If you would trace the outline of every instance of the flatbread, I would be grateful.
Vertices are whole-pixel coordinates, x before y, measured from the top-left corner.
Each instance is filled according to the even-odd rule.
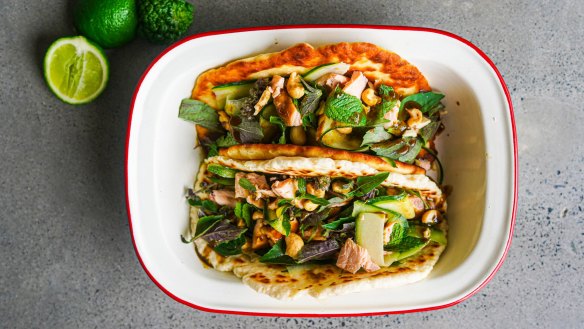
[[[293,72],[302,74],[317,66],[330,63],[344,62],[351,65],[349,71],[359,70],[371,81],[377,80],[393,87],[400,96],[406,96],[422,91],[430,91],[431,89],[426,79],[417,68],[396,54],[373,44],[361,42],[354,43],[341,43],[326,45],[316,48],[306,43],[301,43],[279,52],[264,54],[235,61],[218,68],[207,71],[199,76],[192,92],[192,98],[203,101],[213,108],[218,109],[217,103],[212,88],[223,84],[247,80],[269,77],[276,75],[288,75]]]
[[[236,160],[266,160],[273,159],[277,157],[299,157],[325,159],[326,158],[341,161],[348,161],[365,164],[374,169],[381,172],[392,172],[404,174],[425,174],[425,170],[418,166],[397,161],[390,162],[381,157],[367,154],[316,146],[305,146],[274,144],[241,144],[219,150],[219,155]],[[318,167],[310,167],[310,170],[316,170]],[[353,173],[358,176],[363,174]]]
[[[342,270],[333,264],[317,264],[290,266],[260,263],[257,255],[245,254],[225,257],[220,255],[211,248],[207,242],[200,238],[194,241],[200,257],[215,270],[234,273],[246,285],[259,292],[278,299],[292,299],[304,296],[311,296],[317,298],[326,298],[332,296],[381,288],[387,288],[400,286],[416,282],[425,279],[433,268],[446,246],[432,242],[414,256],[405,259],[389,267],[383,267],[379,270],[374,272],[360,271],[354,274]],[[447,223],[445,220],[440,223],[439,228],[447,235]],[[192,211],[191,216],[192,223],[196,223],[197,219],[196,212]]]

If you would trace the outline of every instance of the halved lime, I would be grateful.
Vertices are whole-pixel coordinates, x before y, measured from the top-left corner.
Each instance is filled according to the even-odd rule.
[[[45,79],[51,90],[58,98],[67,103],[76,105],[88,103],[98,97],[106,87],[109,75],[109,68],[107,57],[99,47],[82,36],[68,37],[57,39],[49,48],[44,59],[44,71]]]

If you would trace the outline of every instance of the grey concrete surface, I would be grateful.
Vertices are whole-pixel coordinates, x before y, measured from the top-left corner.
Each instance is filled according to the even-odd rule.
[[[196,1],[196,20],[189,33],[247,26],[312,23],[360,23],[423,26],[447,30],[467,38],[484,50],[497,65],[509,86],[516,112],[520,157],[520,187],[519,206],[513,244],[505,264],[490,283],[475,296],[451,308],[425,313],[359,318],[309,319],[260,318],[211,314],[193,310],[170,299],[151,282],[136,260],[129,233],[125,208],[123,174],[124,146],[128,111],[134,86],[150,61],[165,48],[138,39],[125,47],[107,52],[111,63],[111,81],[103,96],[90,105],[75,107],[61,103],[46,89],[41,70],[42,57],[49,44],[58,37],[74,34],[67,0],[20,1],[1,0],[0,9],[0,328],[177,328],[190,327],[243,328],[336,328],[340,327],[483,328],[584,328],[584,225],[583,124],[584,120],[584,1],[457,1],[453,0],[369,1]]]

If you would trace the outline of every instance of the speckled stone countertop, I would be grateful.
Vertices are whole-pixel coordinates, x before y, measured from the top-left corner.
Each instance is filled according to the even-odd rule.
[[[269,1],[196,1],[196,21],[189,33],[248,26],[313,23],[358,23],[419,26],[443,29],[462,36],[477,45],[496,63],[511,91],[519,136],[520,182],[517,222],[512,247],[502,268],[485,288],[469,299],[453,307],[437,311],[400,315],[354,318],[308,319],[264,318],[210,314],[188,308],[170,299],[151,282],[137,261],[131,242],[125,208],[123,171],[125,132],[132,92],[147,64],[165,48],[137,40],[123,48],[107,52],[111,63],[110,83],[104,95],[92,104],[77,108],[60,103],[48,90],[42,78],[41,62],[48,45],[58,37],[73,34],[68,0],[23,1],[3,0],[0,7],[0,328],[160,328],[205,327],[228,328],[336,328],[340,327],[485,328],[582,328],[584,324],[584,204],[584,127],[584,52],[584,1],[575,1],[419,1],[293,1],[273,3]]]

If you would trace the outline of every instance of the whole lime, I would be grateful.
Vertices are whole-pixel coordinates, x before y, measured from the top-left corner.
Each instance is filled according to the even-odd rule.
[[[75,5],[73,13],[75,26],[80,33],[105,48],[113,48],[121,46],[132,40],[135,36],[138,22],[136,4],[135,0],[78,0]]]

